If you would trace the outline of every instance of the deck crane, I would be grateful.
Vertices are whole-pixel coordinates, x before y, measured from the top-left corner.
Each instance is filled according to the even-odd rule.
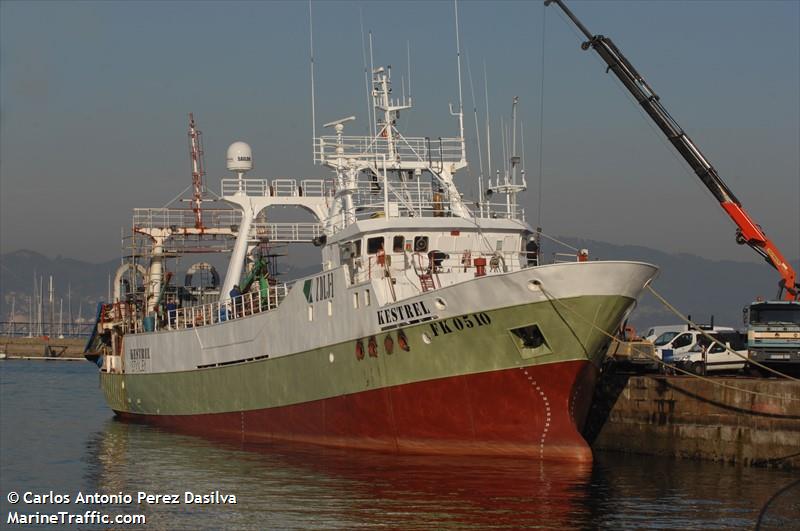
[[[723,181],[715,169],[661,103],[660,99],[628,60],[609,38],[602,35],[592,35],[566,6],[562,0],[545,0],[545,7],[555,2],[588,39],[580,45],[583,50],[593,48],[608,66],[607,71],[612,71],[625,87],[634,97],[690,166],[736,225],[736,243],[747,244],[777,270],[781,277],[778,298],[782,298],[786,301],[800,301],[800,287],[797,283],[796,272],[775,245],[756,224],[727,185]]]

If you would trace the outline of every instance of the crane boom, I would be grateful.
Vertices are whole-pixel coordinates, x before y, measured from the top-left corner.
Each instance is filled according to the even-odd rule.
[[[581,46],[583,50],[593,48],[608,66],[608,70],[612,71],[625,87],[629,91],[693,170],[737,226],[736,243],[748,245],[759,254],[778,271],[781,277],[780,286],[786,300],[800,300],[800,286],[796,282],[796,272],[775,245],[746,212],[737,198],[698,148],[661,103],[659,98],[639,73],[610,39],[602,35],[592,35],[588,30],[565,5],[562,0],[545,0],[545,6],[556,3],[588,39]]]

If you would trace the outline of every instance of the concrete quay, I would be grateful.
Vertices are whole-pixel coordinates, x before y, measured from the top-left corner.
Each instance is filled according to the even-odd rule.
[[[686,376],[628,375],[611,373],[603,376],[598,385],[593,406],[583,434],[595,449],[713,460],[752,466],[767,466],[790,469],[800,469],[800,383],[784,379],[768,379],[725,377],[713,377],[708,381]]]

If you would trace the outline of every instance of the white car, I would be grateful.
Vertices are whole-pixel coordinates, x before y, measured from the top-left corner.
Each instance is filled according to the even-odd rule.
[[[708,341],[704,334],[714,335],[723,334],[736,334],[735,329],[728,327],[720,327],[716,326],[712,328],[700,330],[685,330],[681,332],[669,331],[662,334],[653,342],[656,349],[656,355],[666,363],[673,363],[681,358],[688,353],[699,344],[707,343]]]
[[[739,334],[732,334],[728,333],[720,338],[720,334],[713,334],[717,340],[723,342],[725,346],[715,343],[711,344],[707,341],[697,344],[694,348],[677,359],[675,364],[683,369],[699,375],[704,375],[712,372],[731,371],[737,371],[744,368],[748,358],[748,351],[743,337]]]

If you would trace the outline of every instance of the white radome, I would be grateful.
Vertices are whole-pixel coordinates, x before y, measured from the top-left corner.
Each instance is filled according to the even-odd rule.
[[[226,160],[227,164],[227,169],[230,171],[243,172],[252,170],[253,166],[252,153],[251,147],[245,142],[238,141],[233,143],[228,147]]]

